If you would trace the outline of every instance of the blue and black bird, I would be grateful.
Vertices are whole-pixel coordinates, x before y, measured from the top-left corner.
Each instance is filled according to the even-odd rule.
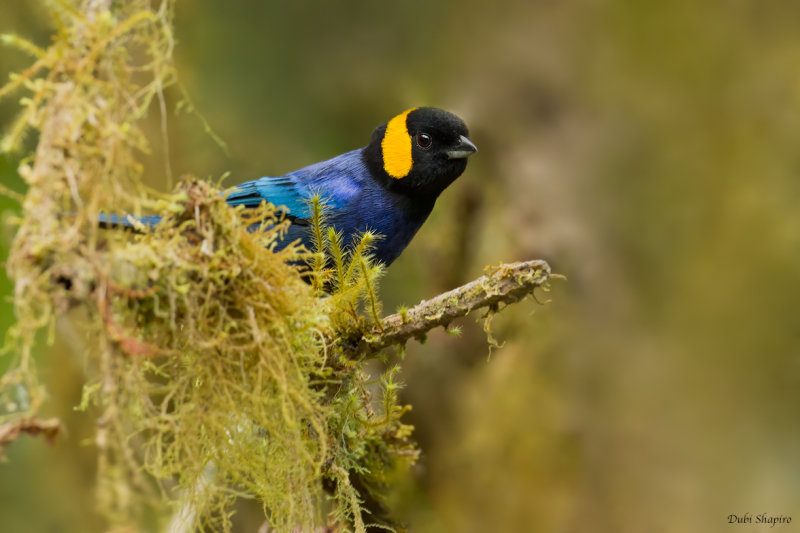
[[[369,229],[380,236],[374,248],[375,259],[388,266],[399,256],[430,214],[437,198],[465,170],[468,157],[477,151],[462,120],[454,114],[432,107],[420,107],[405,111],[374,130],[370,143],[366,146],[278,177],[265,177],[238,185],[226,193],[226,201],[232,206],[256,207],[266,200],[285,211],[291,225],[282,242],[287,244],[299,238],[310,249],[310,199],[317,194],[327,206],[327,223],[343,234],[343,243],[352,242],[355,236]],[[100,222],[114,226],[134,226],[131,216],[103,215]],[[161,220],[157,215],[135,219],[140,224],[155,225]]]

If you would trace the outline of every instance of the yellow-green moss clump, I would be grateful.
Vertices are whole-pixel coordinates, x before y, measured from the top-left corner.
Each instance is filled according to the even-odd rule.
[[[258,498],[271,527],[283,532],[323,525],[364,531],[366,521],[381,520],[383,489],[394,471],[415,461],[417,452],[408,427],[399,420],[405,409],[397,403],[393,370],[378,379],[382,396],[373,399],[362,362],[346,359],[339,348],[342,339],[358,339],[379,313],[373,285],[381,271],[369,261],[369,234],[346,255],[338,236],[325,228],[321,206],[315,205],[317,250],[308,251],[294,245],[275,252],[274,246],[285,226],[268,206],[245,213],[228,207],[217,189],[203,182],[184,179],[174,194],[162,196],[141,186],[137,153],[148,145],[136,124],[175,76],[172,66],[171,2],[86,0],[82,2],[57,1],[52,8],[58,31],[51,46],[43,50],[14,36],[3,39],[35,55],[35,63],[0,90],[0,97],[24,89],[23,112],[2,144],[13,150],[28,129],[39,131],[38,148],[19,168],[28,188],[7,268],[15,283],[14,301],[18,322],[8,335],[6,350],[16,361],[0,380],[0,424],[36,414],[44,398],[30,358],[36,331],[51,330],[57,315],[74,306],[85,309],[83,326],[98,343],[89,355],[89,375],[81,408],[98,412],[99,502],[112,524],[146,524],[155,514],[158,528],[230,527],[230,506],[237,497]],[[159,211],[164,223],[143,232],[103,232],[95,222],[100,211],[112,207],[118,212]],[[247,232],[252,224],[262,224],[263,231]]]

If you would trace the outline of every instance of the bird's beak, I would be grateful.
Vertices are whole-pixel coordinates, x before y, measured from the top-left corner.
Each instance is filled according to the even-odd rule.
[[[447,157],[450,159],[457,159],[466,158],[474,153],[478,151],[478,149],[470,139],[463,135],[461,135],[459,141],[452,149],[447,152]]]

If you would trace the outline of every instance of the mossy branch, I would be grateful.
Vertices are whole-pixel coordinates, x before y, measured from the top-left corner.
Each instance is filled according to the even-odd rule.
[[[545,286],[551,277],[551,268],[544,260],[530,260],[530,261],[502,264],[496,267],[490,267],[487,274],[462,286],[421,302],[412,308],[387,316],[357,343],[345,346],[344,350],[352,355],[369,355],[393,345],[402,345],[412,338],[423,338],[428,331],[440,326],[447,327],[454,319],[465,316],[477,309],[488,308],[490,313],[496,312],[501,304],[509,305],[517,302],[529,295],[538,287]]]
[[[0,88],[0,97],[17,89],[27,91],[20,117],[0,143],[0,148],[21,147],[25,131],[38,131],[37,148],[18,168],[27,186],[17,230],[6,265],[14,286],[15,321],[0,352],[14,357],[0,378],[0,449],[23,433],[56,436],[59,424],[36,418],[46,398],[32,354],[40,330],[51,344],[57,318],[73,307],[82,308],[80,327],[92,341],[86,352],[87,377],[80,408],[97,415],[98,505],[113,528],[150,529],[148,515],[167,524],[168,512],[181,509],[176,519],[184,529],[231,530],[231,507],[240,496],[259,500],[270,528],[277,531],[311,531],[323,524],[364,533],[369,521],[391,526],[386,489],[395,475],[408,469],[420,455],[397,394],[394,367],[376,376],[363,358],[486,306],[490,317],[501,305],[516,302],[547,282],[551,269],[542,261],[501,265],[473,282],[382,320],[377,286],[382,270],[370,253],[376,235],[367,232],[350,242],[325,226],[321,208],[314,219],[314,250],[294,244],[278,247],[288,224],[272,206],[232,210],[215,186],[185,178],[172,194],[156,193],[142,185],[140,154],[148,152],[148,141],[138,123],[155,102],[162,102],[164,88],[175,83],[172,23],[174,0],[62,0],[49,5],[60,31],[41,52],[17,39],[5,39],[37,57],[35,64]],[[162,216],[162,223],[135,234],[102,231],[97,223],[99,212],[109,209],[138,215],[150,210]]]

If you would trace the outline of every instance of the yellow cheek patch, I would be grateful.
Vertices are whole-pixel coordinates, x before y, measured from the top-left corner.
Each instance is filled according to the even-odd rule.
[[[381,144],[384,165],[384,169],[388,175],[394,178],[399,179],[407,176],[412,167],[412,142],[407,127],[406,122],[408,114],[417,108],[412,108],[398,115],[389,121]]]

